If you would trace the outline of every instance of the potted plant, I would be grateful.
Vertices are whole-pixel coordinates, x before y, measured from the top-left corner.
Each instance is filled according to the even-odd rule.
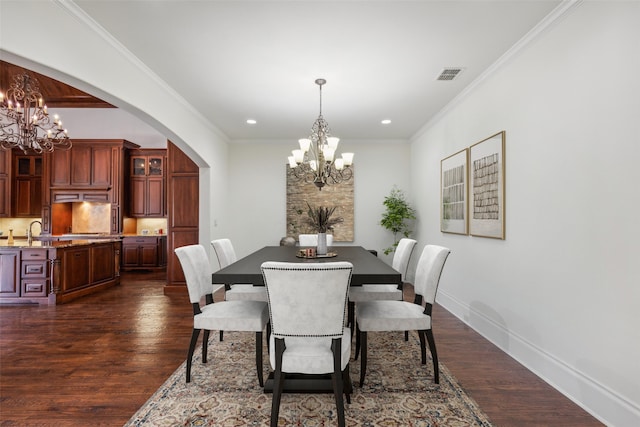
[[[334,225],[343,222],[343,217],[333,217],[336,207],[325,207],[321,206],[317,207],[313,207],[307,203],[308,209],[307,215],[308,213],[307,223],[314,228],[318,234],[318,245],[316,251],[318,255],[325,255],[327,252],[326,235],[327,231],[332,230]]]
[[[392,232],[394,237],[394,242],[392,246],[384,249],[385,256],[395,251],[399,241],[398,234],[400,234],[404,237],[410,237],[411,230],[409,220],[416,218],[415,211],[406,200],[403,191],[394,186],[389,195],[384,200],[383,204],[386,209],[379,224]]]

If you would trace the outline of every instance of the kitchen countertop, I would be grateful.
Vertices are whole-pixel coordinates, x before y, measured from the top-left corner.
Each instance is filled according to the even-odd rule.
[[[66,240],[57,241],[45,240],[34,240],[30,245],[26,239],[15,239],[13,244],[8,244],[6,239],[0,240],[0,249],[9,248],[23,249],[34,248],[41,248],[45,249],[50,248],[62,248],[75,246],[99,244],[112,241],[121,241],[120,238],[103,238],[99,239],[88,239]]]

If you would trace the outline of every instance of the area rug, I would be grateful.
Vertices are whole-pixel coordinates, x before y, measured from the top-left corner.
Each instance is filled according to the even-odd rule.
[[[440,384],[434,384],[431,359],[426,365],[420,365],[420,353],[417,335],[413,334],[408,342],[404,342],[404,333],[369,333],[369,352],[367,372],[364,387],[359,387],[360,360],[350,362],[350,368],[354,389],[350,404],[345,404],[346,426],[366,427],[381,426],[491,426],[489,419],[465,392],[445,366],[440,363]],[[272,394],[265,394],[259,386],[255,368],[255,336],[250,333],[226,333],[223,343],[217,340],[217,333],[211,333],[208,362],[202,365],[199,351],[194,357],[191,383],[185,383],[186,362],[181,365],[124,426],[141,426],[149,427],[176,426],[269,426]],[[278,425],[313,427],[337,425],[333,394],[283,394]],[[265,347],[265,377],[269,371],[268,360]]]

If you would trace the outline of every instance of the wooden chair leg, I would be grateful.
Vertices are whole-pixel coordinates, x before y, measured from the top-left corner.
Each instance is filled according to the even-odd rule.
[[[284,374],[282,371],[282,360],[285,347],[284,340],[276,337],[275,342],[275,359],[276,364],[274,374],[274,386],[272,394],[272,405],[270,425],[272,427],[277,427],[279,414],[279,409],[284,382]]]
[[[267,332],[266,341],[268,353],[270,350],[270,342],[271,330],[271,326],[270,321],[268,321],[266,326]]]
[[[224,331],[220,330],[219,333],[219,341],[223,342],[221,341],[223,341],[223,337]]]
[[[355,318],[355,303],[349,300],[348,305],[348,325],[350,328],[350,336],[352,340],[353,336],[355,326],[354,322]]]
[[[433,362],[434,374],[434,382],[439,385],[439,366],[436,347],[433,333],[432,329],[428,329],[430,330],[426,330],[426,337],[428,341]]]
[[[409,334],[408,331],[404,331],[405,338],[405,342],[407,342],[409,338]]]
[[[367,364],[367,331],[360,331],[358,335],[360,338],[362,349],[361,362],[360,383],[360,387],[364,386],[363,385],[366,372]]]
[[[341,338],[332,339],[332,349],[334,365],[334,370],[331,376],[333,385],[334,395],[336,403],[338,422],[339,427],[345,427],[343,392],[343,383],[341,365]]]
[[[425,330],[419,330],[418,333],[420,341],[421,351],[421,362],[423,365],[426,364],[426,347],[425,334]]]
[[[356,346],[354,360],[358,360],[357,359],[359,355],[361,343],[360,340],[360,330],[357,323],[356,324]]]
[[[187,357],[186,376],[186,381],[188,384],[191,380],[191,371],[192,359],[195,348],[200,331],[200,329],[193,329]]]
[[[207,363],[208,349],[208,343],[210,332],[209,330],[205,329],[203,334],[202,353],[202,363]]]
[[[264,387],[263,372],[263,360],[262,343],[262,339],[263,335],[262,332],[256,332],[256,365],[258,378],[260,387]]]
[[[345,368],[342,372],[343,379],[344,391],[348,405],[349,404],[351,403],[351,394],[353,393],[353,389],[352,382],[350,377],[350,373],[349,364],[347,364]]]

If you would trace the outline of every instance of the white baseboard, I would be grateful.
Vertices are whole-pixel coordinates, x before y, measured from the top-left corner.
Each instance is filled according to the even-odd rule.
[[[640,407],[617,394],[604,385],[595,381],[583,373],[555,357],[541,348],[532,344],[524,338],[515,334],[483,313],[464,303],[443,291],[439,289],[437,301],[439,304],[503,351],[560,392],[607,426],[624,427],[640,426]],[[437,325],[433,326],[437,337]]]

